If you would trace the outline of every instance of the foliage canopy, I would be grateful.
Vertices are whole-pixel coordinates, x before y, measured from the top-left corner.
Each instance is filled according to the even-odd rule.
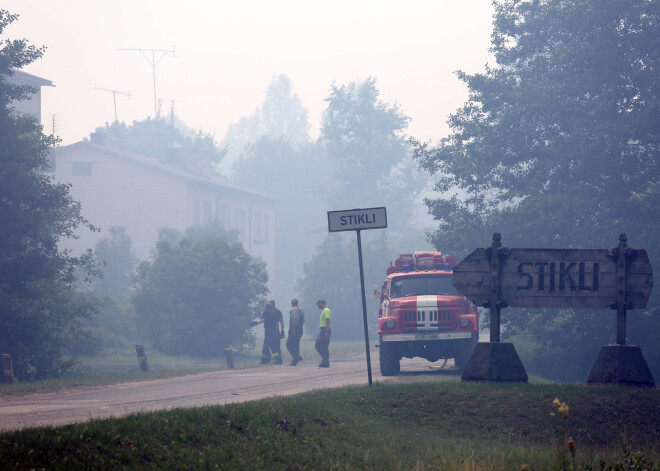
[[[625,232],[633,247],[657,248],[660,234],[657,215],[660,177],[660,135],[657,124],[660,120],[660,2],[639,0],[610,0],[527,1],[497,0],[492,45],[497,65],[475,75],[458,72],[469,89],[469,100],[448,119],[452,132],[437,145],[414,141],[415,156],[423,167],[438,177],[436,189],[441,195],[426,202],[440,226],[430,237],[438,248],[453,246],[460,254],[490,243],[492,232],[501,232],[504,245],[515,247],[567,247],[603,248],[615,246],[619,233]],[[502,315],[509,334],[525,334],[536,343],[538,357],[554,356],[556,364],[575,364],[574,357],[596,357],[594,339],[601,345],[612,341],[613,330],[590,324],[592,313],[566,312],[545,315],[561,319],[562,329],[544,326],[536,315],[526,311],[508,311]],[[647,312],[640,316],[629,316],[629,334],[635,333],[656,378],[660,372],[660,357],[657,308],[660,300],[657,293],[651,299]],[[556,370],[558,379],[584,379],[587,372],[564,374]],[[599,313],[603,323],[614,325],[614,314]],[[651,253],[652,264],[659,266],[659,255]]]
[[[226,233],[218,222],[204,227],[191,227],[183,233],[170,229],[161,232],[154,253],[153,261],[143,261],[138,266],[135,293],[132,300],[136,311],[143,324],[146,336],[158,350],[168,354],[209,356],[221,354],[224,348],[233,347],[253,346],[255,339],[249,325],[250,320],[258,316],[265,301],[267,277],[265,263],[249,256],[239,242],[229,242]]]
[[[98,304],[94,298],[77,290],[75,283],[76,268],[92,269],[91,251],[77,258],[57,247],[61,239],[73,236],[74,231],[80,224],[94,230],[81,216],[79,205],[71,199],[68,185],[54,183],[45,172],[48,168],[48,153],[57,141],[54,137],[43,134],[41,126],[36,119],[14,112],[15,101],[29,99],[35,92],[34,88],[12,84],[9,79],[14,72],[42,56],[44,49],[28,45],[26,41],[3,39],[0,50],[0,352],[12,355],[15,376],[22,380],[42,378],[56,375],[72,366],[73,361],[65,359],[65,350],[76,338],[81,331],[80,320],[97,312]],[[0,35],[18,17],[0,9]]]

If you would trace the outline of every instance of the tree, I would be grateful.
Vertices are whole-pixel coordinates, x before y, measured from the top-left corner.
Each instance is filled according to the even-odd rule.
[[[221,144],[228,150],[228,162],[233,164],[249,146],[263,138],[285,141],[295,147],[309,142],[309,132],[308,111],[303,107],[299,97],[293,91],[292,81],[284,74],[274,76],[266,92],[264,103],[250,115],[242,118],[236,123],[231,123]]]
[[[330,164],[326,158],[323,146],[318,143],[311,143],[295,146],[282,138],[263,137],[246,147],[241,159],[235,163],[231,178],[242,185],[267,194],[275,198],[277,214],[275,237],[275,249],[278,261],[275,265],[275,291],[292,292],[296,277],[302,275],[302,263],[311,257],[315,247],[321,243],[327,232],[323,216],[325,212],[319,183],[330,171]]]
[[[498,65],[474,76],[461,72],[457,75],[469,88],[469,101],[448,119],[452,132],[436,146],[415,141],[415,155],[423,167],[438,176],[436,189],[442,196],[427,202],[440,227],[432,235],[433,244],[440,247],[457,241],[463,251],[489,243],[492,232],[501,232],[506,246],[581,247],[597,248],[616,246],[619,233],[626,232],[632,246],[652,247],[658,244],[657,222],[648,217],[658,206],[659,158],[660,135],[654,123],[660,122],[659,90],[660,4],[654,1],[638,0],[506,1],[497,1],[492,46]],[[527,332],[540,345],[555,346],[559,341],[532,322],[532,312],[522,311],[518,317],[510,316],[509,333]],[[640,339],[656,377],[660,371],[659,329],[647,325],[645,337]],[[603,331],[596,328],[582,332],[582,339]],[[591,314],[582,312],[572,314],[578,322]],[[656,311],[660,298],[653,296],[650,311]],[[657,315],[645,320],[659,326]],[[573,342],[577,354],[582,341]]]
[[[265,263],[250,257],[239,243],[228,243],[227,235],[218,223],[213,223],[209,226],[200,228],[192,227],[182,234],[172,229],[162,231],[156,246],[153,262],[145,261],[138,266],[136,290],[133,300],[135,309],[145,328],[145,334],[157,349],[165,353],[179,355],[217,355],[230,346],[241,348],[245,345],[254,346],[255,339],[249,325],[250,320],[258,316],[265,301],[267,277]]]
[[[355,82],[339,87],[332,85],[327,101],[328,107],[324,114],[320,138],[326,147],[328,157],[332,163],[332,172],[327,180],[325,200],[337,209],[354,208],[387,205],[389,211],[403,227],[412,214],[411,206],[423,187],[425,182],[414,166],[409,154],[409,147],[404,134],[409,121],[396,103],[391,105],[381,101],[374,77],[361,82]]]
[[[71,199],[67,185],[53,183],[52,179],[43,172],[48,169],[48,153],[57,141],[53,136],[44,135],[38,122],[33,118],[15,113],[12,106],[13,102],[30,98],[37,91],[30,87],[14,85],[7,80],[15,71],[43,56],[44,48],[37,48],[22,40],[3,39],[0,51],[0,351],[12,355],[15,376],[21,380],[38,379],[56,375],[73,366],[73,360],[65,358],[65,348],[75,340],[81,329],[80,320],[97,313],[98,305],[93,296],[77,291],[74,273],[77,267],[86,267],[88,274],[92,267],[91,251],[80,257],[73,257],[67,252],[58,250],[58,242],[63,238],[72,237],[75,229],[82,225],[94,230],[81,216],[79,205]],[[0,10],[0,35],[18,17],[4,10]]]
[[[332,233],[328,235],[322,244],[318,246],[311,260],[303,265],[304,276],[299,280],[302,307],[306,306],[309,320],[310,308],[320,297],[325,298],[333,314],[332,327],[332,335],[334,340],[359,340],[364,338],[364,325],[362,311],[358,257],[355,233],[351,232],[347,234]],[[363,263],[369,332],[372,337],[376,336],[379,301],[372,298],[372,289],[374,285],[380,287],[386,276],[387,267],[400,253],[408,253],[412,250],[423,250],[427,248],[423,240],[414,241],[408,236],[393,235],[385,231],[369,231],[376,233],[375,237],[368,241],[362,240]],[[419,232],[419,238],[423,239],[423,233]]]
[[[132,285],[132,280],[138,260],[132,248],[132,242],[124,227],[116,226],[112,226],[108,228],[109,238],[104,238],[98,241],[95,248],[96,259],[101,267],[102,277],[95,281],[94,284],[96,291],[108,294],[120,294],[128,291]]]
[[[117,122],[97,128],[91,136],[92,140],[114,149],[154,158],[181,168],[186,168],[186,163],[181,159],[196,157],[204,157],[210,163],[219,164],[226,154],[226,150],[218,146],[214,139],[214,135],[201,130],[195,131],[174,117],[171,121],[164,118],[153,119],[149,117],[142,121],[135,121],[129,126],[122,122]]]

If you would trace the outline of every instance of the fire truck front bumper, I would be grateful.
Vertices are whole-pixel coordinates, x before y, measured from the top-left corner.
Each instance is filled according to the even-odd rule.
[[[472,336],[471,332],[417,332],[415,333],[405,333],[382,335],[380,337],[380,342],[401,342],[416,341],[441,340],[470,339]]]

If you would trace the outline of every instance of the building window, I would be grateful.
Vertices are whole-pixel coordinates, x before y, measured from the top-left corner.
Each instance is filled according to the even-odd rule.
[[[229,227],[227,218],[229,213],[226,206],[222,205],[220,205],[219,212],[219,219],[222,224],[225,228]]]
[[[253,239],[256,240],[261,240],[261,217],[260,213],[256,212],[255,211],[253,218]]]
[[[267,241],[268,239],[269,241],[269,216],[264,214],[263,219],[263,240]]]
[[[202,220],[203,224],[207,224],[210,222],[211,216],[211,204],[208,202],[203,202],[202,209]]]
[[[241,209],[240,212],[240,228],[241,232],[245,234],[246,230],[246,211],[243,209]]]
[[[199,227],[200,223],[200,201],[196,199],[194,201],[194,225]]]
[[[72,176],[92,176],[92,162],[72,162]]]

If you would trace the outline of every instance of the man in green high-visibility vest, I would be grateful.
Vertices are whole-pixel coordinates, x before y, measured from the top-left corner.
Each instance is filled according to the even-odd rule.
[[[318,366],[324,368],[329,367],[329,347],[331,332],[331,311],[326,305],[325,299],[321,298],[316,303],[321,310],[320,323],[320,330],[315,345],[317,352],[321,355],[322,361]]]

